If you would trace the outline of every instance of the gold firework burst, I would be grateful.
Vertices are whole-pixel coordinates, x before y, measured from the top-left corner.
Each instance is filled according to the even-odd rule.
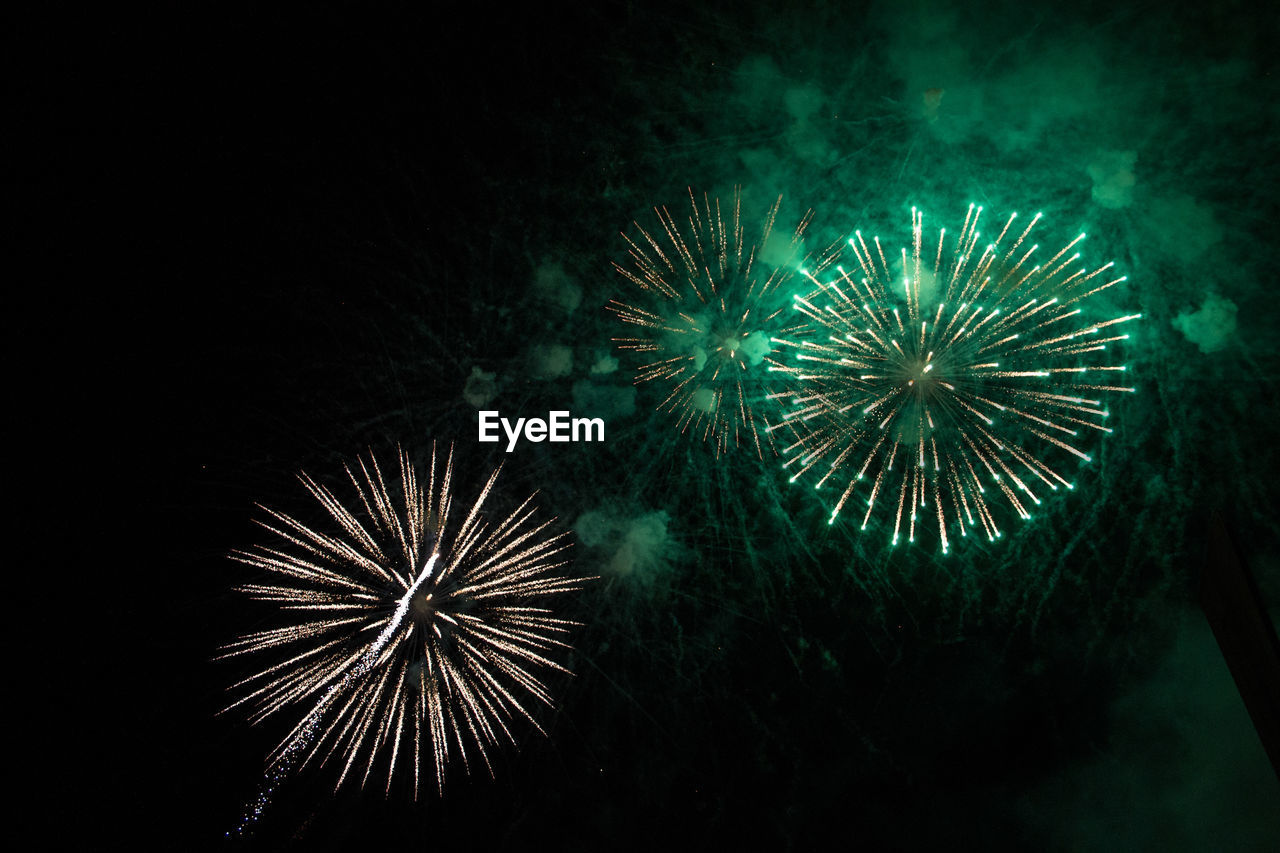
[[[398,768],[410,768],[416,797],[424,759],[434,765],[435,786],[442,790],[446,763],[455,754],[469,764],[477,754],[492,774],[488,750],[503,741],[514,742],[511,723],[519,717],[537,729],[528,700],[550,705],[551,698],[538,670],[567,671],[550,657],[575,623],[554,617],[544,603],[553,596],[578,588],[582,581],[563,575],[567,540],[550,532],[551,521],[535,521],[534,495],[499,520],[486,519],[484,510],[500,472],[495,469],[464,516],[453,507],[453,448],[439,466],[434,446],[424,486],[405,452],[398,452],[398,476],[389,482],[372,455],[345,467],[355,495],[349,506],[305,473],[299,479],[326,512],[324,530],[268,508],[262,525],[278,542],[233,553],[233,558],[277,578],[239,588],[252,598],[277,605],[289,624],[249,634],[225,646],[223,656],[272,655],[262,669],[231,688],[241,696],[227,708],[248,707],[253,723],[297,709],[302,717],[269,757],[266,781],[257,801],[247,807],[244,824],[257,818],[278,781],[301,762],[336,760],[341,765],[336,787],[358,775],[362,787],[374,773],[385,777],[388,792]]]
[[[765,216],[757,241],[749,242],[742,227],[740,195],[736,191],[729,211],[705,195],[700,206],[690,189],[690,213],[684,226],[665,208],[654,208],[660,228],[652,234],[637,223],[638,238],[633,240],[625,235],[632,265],[613,264],[617,272],[640,291],[640,303],[611,300],[608,307],[623,322],[639,328],[636,336],[613,339],[620,349],[640,354],[646,361],[637,369],[636,384],[656,383],[669,389],[656,409],[675,415],[677,428],[713,442],[719,455],[734,446],[749,444],[762,459],[767,446],[774,451],[764,415],[757,407],[768,397],[767,372],[774,335],[785,333],[790,316],[787,286],[804,262],[819,271],[833,262],[833,255],[804,255],[804,235],[812,216],[808,212],[789,235],[776,235],[774,228],[782,200],[779,196]]]

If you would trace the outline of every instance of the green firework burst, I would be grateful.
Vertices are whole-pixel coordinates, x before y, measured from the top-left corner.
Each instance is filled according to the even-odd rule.
[[[843,488],[829,519],[832,523],[860,492],[865,495],[864,530],[882,506],[892,513],[892,541],[913,540],[924,525],[935,527],[944,554],[950,549],[952,536],[978,532],[993,540],[1002,534],[994,504],[1006,503],[1024,520],[1047,493],[1074,487],[1061,456],[1088,462],[1091,436],[1108,432],[1106,396],[1135,390],[1121,384],[1126,367],[1113,361],[1108,345],[1129,337],[1117,328],[1142,315],[1091,318],[1086,299],[1126,280],[1109,276],[1111,262],[1090,272],[1078,263],[1080,235],[1042,263],[1038,247],[1027,242],[1040,214],[1019,232],[1011,215],[994,241],[980,246],[981,207],[970,207],[957,237],[941,229],[935,245],[925,237],[922,213],[912,208],[912,243],[894,259],[901,268],[893,272],[877,237],[869,244],[858,231],[848,242],[858,265],[822,279],[817,271],[806,271],[814,290],[793,300],[805,323],[795,334],[773,339],[794,354],[791,364],[771,368],[788,378],[792,406],[782,420],[798,437],[782,451],[793,480],[813,471],[819,488],[831,483]]]

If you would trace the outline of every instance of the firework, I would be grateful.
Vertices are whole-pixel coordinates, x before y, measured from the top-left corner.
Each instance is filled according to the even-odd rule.
[[[542,602],[581,583],[562,574],[568,541],[547,531],[552,521],[536,522],[532,496],[499,521],[486,520],[483,511],[500,471],[494,471],[458,524],[454,509],[452,448],[440,467],[433,447],[425,488],[405,453],[399,452],[397,478],[388,482],[373,456],[345,467],[355,498],[346,506],[327,488],[303,473],[299,479],[328,515],[323,530],[271,509],[261,526],[279,540],[276,545],[235,552],[233,558],[274,576],[276,580],[240,587],[250,597],[276,605],[291,618],[288,624],[244,636],[224,647],[224,656],[271,654],[261,670],[231,688],[242,695],[228,709],[247,706],[253,723],[290,711],[301,711],[301,719],[270,755],[263,787],[242,818],[240,833],[260,816],[277,784],[296,767],[333,760],[340,765],[335,788],[357,775],[362,786],[375,774],[384,779],[387,792],[399,768],[411,773],[415,797],[419,794],[424,758],[434,766],[435,786],[442,791],[445,765],[454,753],[469,767],[476,754],[492,774],[488,750],[502,741],[515,742],[509,724],[518,717],[539,728],[527,707],[530,698],[549,705],[552,700],[536,670],[567,671],[548,657],[575,623],[555,618]]]
[[[1094,320],[1085,313],[1085,299],[1126,280],[1107,275],[1113,264],[1088,272],[1073,249],[1086,235],[1082,234],[1040,264],[1037,245],[1026,245],[1040,213],[1020,232],[1013,213],[994,241],[979,249],[981,208],[970,207],[958,237],[940,230],[935,247],[925,239],[922,214],[912,208],[912,248],[900,250],[900,273],[892,273],[878,238],[868,244],[859,231],[848,242],[858,266],[824,278],[808,271],[811,292],[793,299],[806,327],[773,342],[795,355],[791,365],[773,367],[788,378],[792,406],[780,423],[794,428],[797,439],[782,451],[793,480],[813,470],[818,489],[832,483],[842,489],[828,521],[833,522],[861,489],[865,494],[864,530],[879,507],[893,513],[892,540],[914,539],[919,526],[935,527],[944,553],[949,550],[951,533],[1001,536],[993,503],[1006,503],[1024,520],[1046,492],[1073,488],[1067,471],[1047,457],[1091,459],[1085,449],[1092,433],[1109,433],[1105,395],[1135,390],[1122,384],[1125,366],[1111,363],[1108,345],[1128,337],[1119,330],[1139,313]]]
[[[614,338],[619,348],[639,354],[644,360],[637,370],[636,384],[653,383],[663,386],[665,396],[656,409],[674,415],[678,429],[714,443],[718,454],[746,443],[763,459],[766,447],[774,447],[759,405],[768,396],[767,371],[774,335],[785,334],[790,315],[788,285],[803,262],[820,271],[833,261],[829,256],[804,258],[803,237],[812,215],[806,214],[789,237],[778,238],[773,232],[782,197],[767,211],[758,240],[748,244],[740,218],[740,193],[735,192],[730,211],[704,195],[701,207],[690,189],[690,213],[683,226],[665,207],[654,209],[660,226],[652,233],[637,223],[638,239],[623,236],[629,247],[631,265],[614,264],[616,270],[640,291],[637,302],[610,301],[608,308],[624,322],[638,328],[634,337]]]

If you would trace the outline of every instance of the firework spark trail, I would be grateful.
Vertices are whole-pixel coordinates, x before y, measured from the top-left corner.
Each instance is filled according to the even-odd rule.
[[[435,766],[437,788],[442,790],[445,765],[452,747],[468,762],[466,741],[471,741],[488,768],[487,748],[500,740],[515,741],[506,721],[518,714],[539,728],[517,694],[524,691],[548,706],[552,699],[531,665],[567,672],[544,654],[566,644],[558,638],[578,623],[556,619],[532,600],[578,588],[582,582],[555,574],[565,563],[554,561],[567,547],[562,535],[546,537],[549,522],[533,525],[532,496],[495,525],[485,521],[482,511],[500,472],[494,470],[454,536],[448,537],[451,505],[452,450],[438,479],[434,448],[426,488],[419,487],[415,470],[402,452],[396,501],[373,458],[346,469],[357,495],[359,515],[347,509],[330,491],[303,474],[300,479],[342,532],[330,536],[281,513],[267,511],[275,523],[262,525],[286,541],[286,549],[260,547],[232,555],[244,563],[285,577],[284,584],[248,584],[241,590],[290,611],[312,612],[310,621],[248,635],[226,646],[225,657],[294,647],[287,657],[233,686],[249,691],[227,709],[252,702],[254,723],[297,703],[313,704],[269,758],[263,784],[233,834],[244,834],[261,816],[279,782],[316,756],[342,753],[339,788],[361,755],[366,756],[361,786],[368,780],[378,756],[390,750],[386,769],[388,793],[401,752],[410,753],[415,797],[419,789],[419,763],[426,740]]]
[[[770,362],[771,337],[786,333],[787,312],[786,289],[802,262],[819,271],[834,261],[834,254],[810,254],[799,264],[804,236],[812,215],[807,213],[792,233],[784,252],[788,259],[771,267],[759,257],[767,249],[781,204],[780,196],[766,214],[758,241],[748,244],[742,224],[740,193],[735,192],[730,211],[704,195],[701,206],[690,189],[690,214],[683,226],[665,207],[654,209],[660,227],[652,233],[637,223],[638,240],[622,235],[629,248],[631,265],[614,264],[615,270],[639,291],[643,305],[611,299],[608,307],[622,322],[638,327],[637,337],[614,338],[620,349],[635,352],[647,359],[637,370],[635,384],[657,383],[666,389],[657,410],[674,415],[678,429],[714,443],[718,455],[745,443],[762,459],[766,449],[777,452],[763,415],[755,408],[769,396],[763,364]]]
[[[254,801],[248,804],[236,829],[227,835],[244,835],[249,827],[261,817],[277,784],[289,773],[300,754],[306,750],[314,738],[326,707],[334,697],[345,691],[353,682],[367,674],[375,665],[387,645],[399,630],[409,610],[412,597],[424,581],[429,578],[439,557],[439,553],[433,553],[410,588],[397,604],[393,618],[350,670],[337,682],[329,686],[321,698],[300,724],[294,735],[282,748],[265,773],[263,785]]]
[[[918,524],[933,518],[944,554],[951,548],[948,530],[979,531],[992,540],[1002,535],[989,498],[999,495],[1025,520],[1041,501],[1039,489],[1073,488],[1071,481],[1026,445],[1044,444],[1088,462],[1083,431],[1110,432],[1100,394],[1135,390],[1107,379],[1125,366],[1089,362],[1110,343],[1128,338],[1112,327],[1141,318],[1137,313],[1099,322],[1085,321],[1081,302],[1126,280],[1105,277],[1112,263],[1091,272],[1075,268],[1082,234],[1041,264],[1032,261],[1039,246],[1023,246],[1041,216],[1037,214],[1006,249],[1000,243],[1016,234],[1014,213],[993,242],[978,251],[980,207],[971,206],[949,255],[946,229],[939,231],[936,253],[926,251],[922,213],[912,208],[912,248],[900,250],[900,275],[892,273],[878,237],[869,245],[860,231],[848,240],[858,269],[836,268],[836,276],[822,281],[815,271],[802,271],[814,289],[794,298],[794,309],[806,320],[804,327],[773,342],[794,352],[794,364],[769,367],[787,377],[792,406],[779,425],[791,425],[799,438],[782,451],[793,480],[816,468],[817,488],[849,476],[828,521],[836,520],[866,476],[872,476],[862,528],[866,529],[882,497],[893,507],[893,542],[915,538]]]

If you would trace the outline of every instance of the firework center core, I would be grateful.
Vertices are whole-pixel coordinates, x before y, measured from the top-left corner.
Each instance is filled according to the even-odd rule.
[[[940,377],[932,360],[925,358],[912,358],[904,362],[901,366],[901,379],[907,388],[913,389],[920,394],[926,393],[936,382]]]

